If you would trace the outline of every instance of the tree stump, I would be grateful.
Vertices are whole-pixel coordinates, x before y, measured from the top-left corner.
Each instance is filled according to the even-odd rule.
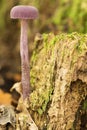
[[[79,130],[79,126],[80,127],[80,129],[82,124],[86,125],[83,127],[87,127],[87,123],[81,122],[81,110],[83,113],[83,106],[84,108],[84,112],[86,111],[87,107],[87,35],[85,34],[71,33],[73,34],[60,34],[55,36],[54,34],[44,34],[42,39],[37,41],[36,48],[33,54],[31,63],[31,85],[35,90],[31,93],[30,98],[30,105],[32,110],[41,114],[41,119],[45,119],[44,128],[46,124],[47,130],[68,130],[75,129]],[[36,121],[37,123],[37,118]],[[78,126],[76,125],[79,124]]]

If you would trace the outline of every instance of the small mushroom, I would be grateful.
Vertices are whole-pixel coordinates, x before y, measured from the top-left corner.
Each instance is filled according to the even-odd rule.
[[[21,62],[22,76],[21,80],[22,86],[23,95],[23,99],[25,99],[29,96],[30,90],[30,73],[29,60],[28,45],[28,33],[27,35],[28,31],[28,19],[36,19],[38,16],[38,11],[35,7],[31,6],[27,6],[21,5],[20,6],[16,6],[11,9],[10,16],[12,19],[20,19],[21,21],[21,29],[20,44],[20,48]]]

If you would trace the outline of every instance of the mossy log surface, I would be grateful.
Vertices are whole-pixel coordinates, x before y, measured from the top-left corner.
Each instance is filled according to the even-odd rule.
[[[30,74],[31,80],[31,88],[32,88],[30,96],[28,102],[22,102],[24,101],[20,98],[18,103],[19,113],[15,112],[15,114],[12,113],[14,112],[8,112],[8,109],[4,109],[9,113],[5,115],[12,115],[12,117],[17,117],[15,118],[7,118],[10,120],[6,122],[9,123],[15,127],[11,129],[14,129],[21,130],[21,128],[24,130],[76,130],[87,129],[87,34],[79,34],[75,32],[76,33],[67,34],[63,34],[55,35],[51,33],[49,34],[44,34],[39,37],[35,37],[35,47],[31,60],[31,70]],[[10,126],[8,129],[11,130]],[[2,112],[2,108],[0,108],[1,110]],[[5,122],[4,125],[6,126]],[[2,122],[1,119],[0,122]],[[32,115],[32,120],[31,118]],[[29,127],[31,126],[32,128]]]
[[[73,33],[71,34],[60,34],[55,36],[54,34],[43,34],[41,40],[39,40],[35,41],[35,43],[36,47],[31,60],[31,86],[33,87],[33,91],[30,96],[30,106],[33,111],[38,112],[41,116],[39,124],[42,128],[41,123],[41,118],[42,120],[42,124],[47,127],[47,130],[63,130],[76,129],[77,125],[76,122],[78,122],[76,118],[76,113],[78,113],[80,105],[81,102],[86,100],[87,92],[87,34],[83,34]],[[38,122],[37,117],[35,120],[38,125]],[[85,106],[87,106],[87,102],[85,102]],[[45,123],[43,123],[43,120],[45,120]],[[78,128],[81,125],[79,124]]]

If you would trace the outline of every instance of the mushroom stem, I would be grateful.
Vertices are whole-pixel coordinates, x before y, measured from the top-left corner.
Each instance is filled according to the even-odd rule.
[[[29,95],[30,89],[29,91],[30,87],[30,76],[29,72],[30,72],[29,64],[29,60],[28,45],[28,24],[27,20],[21,20],[21,29],[20,44],[20,49],[21,61],[21,65],[22,75],[21,79],[22,87],[23,95],[23,99],[27,98]]]

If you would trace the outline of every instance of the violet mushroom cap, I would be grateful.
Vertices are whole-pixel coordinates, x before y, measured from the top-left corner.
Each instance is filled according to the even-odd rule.
[[[20,6],[16,6],[11,9],[10,16],[12,19],[20,19],[21,21],[21,30],[20,43],[20,47],[21,63],[22,75],[21,79],[22,87],[23,95],[23,99],[25,99],[29,96],[30,88],[30,69],[28,61],[29,59],[28,54],[29,56],[28,49],[28,34],[27,36],[28,32],[28,21],[26,20],[31,19],[36,19],[38,16],[38,11],[35,7],[31,6],[27,6],[21,5]]]
[[[38,11],[35,7],[31,6],[27,6],[21,5],[20,6],[16,6],[11,9],[10,16],[12,19],[36,19],[38,16]]]

